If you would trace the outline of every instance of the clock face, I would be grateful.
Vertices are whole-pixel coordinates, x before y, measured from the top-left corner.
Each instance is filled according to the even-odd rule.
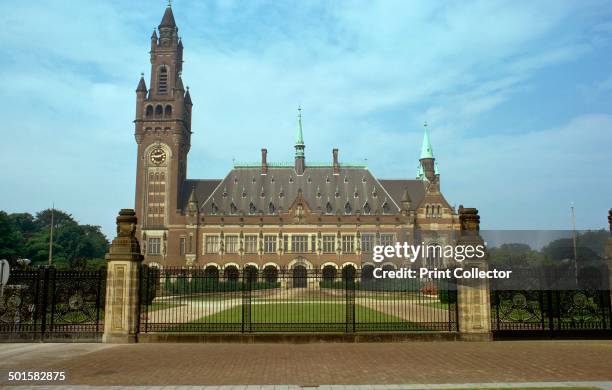
[[[166,161],[166,154],[164,150],[160,148],[156,148],[151,152],[150,157],[151,162],[155,164],[160,164]]]

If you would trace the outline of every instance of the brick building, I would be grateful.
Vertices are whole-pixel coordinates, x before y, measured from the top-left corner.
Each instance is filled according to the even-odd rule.
[[[171,7],[167,6],[158,30],[151,37],[151,77],[149,90],[142,76],[136,90],[137,97],[135,127],[135,137],[138,147],[136,190],[137,233],[141,240],[146,263],[162,266],[201,266],[220,275],[231,276],[239,269],[272,271],[281,267],[301,272],[307,269],[325,269],[328,273],[372,264],[372,247],[377,244],[392,245],[397,241],[420,242],[445,244],[453,242],[453,232],[459,229],[458,214],[440,192],[440,180],[426,125],[416,179],[379,180],[365,166],[345,164],[339,160],[338,150],[334,148],[329,165],[311,165],[306,158],[301,112],[298,116],[294,161],[290,163],[267,162],[267,149],[261,149],[261,162],[257,164],[236,164],[223,179],[187,179],[187,161],[191,140],[191,117],[193,106],[189,90],[184,88],[181,76],[183,48]],[[440,258],[427,259],[429,265],[442,266]],[[389,261],[387,267],[396,267],[401,263]]]

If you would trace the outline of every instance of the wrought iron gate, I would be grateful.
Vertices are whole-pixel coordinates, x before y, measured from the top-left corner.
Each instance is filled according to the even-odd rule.
[[[105,284],[106,286],[106,270],[89,271],[59,270],[52,267],[42,267],[37,269],[13,270],[0,300],[0,341],[60,340],[65,339],[88,341],[95,341],[101,339],[103,331]]]
[[[225,270],[221,272],[216,267],[196,268],[149,268],[144,266],[141,273],[140,322],[139,331],[143,333],[158,332],[182,333],[187,332],[334,332],[338,333],[412,331],[458,331],[456,289],[450,282],[444,287],[430,280],[418,279],[375,279],[366,270],[356,269],[332,275],[316,269],[288,269],[267,267],[262,270],[252,268]]]

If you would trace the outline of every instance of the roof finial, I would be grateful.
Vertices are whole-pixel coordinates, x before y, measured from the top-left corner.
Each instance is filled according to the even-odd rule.
[[[296,146],[300,145],[304,145],[303,137],[302,122],[302,111],[301,106],[298,106],[298,127],[296,137]]]

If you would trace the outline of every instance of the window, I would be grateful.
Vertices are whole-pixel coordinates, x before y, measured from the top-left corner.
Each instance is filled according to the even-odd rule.
[[[189,242],[188,249],[189,253],[193,253],[193,237],[191,234],[189,237]]]
[[[289,252],[289,236],[285,234],[283,237],[283,249],[285,252]]]
[[[237,209],[236,205],[232,202],[230,206],[230,214],[237,214]]]
[[[277,237],[274,235],[265,235],[264,238],[264,252],[267,253],[275,253],[277,249]]]
[[[245,235],[244,241],[245,249],[245,253],[256,253],[257,251],[257,235]]]
[[[181,237],[180,239],[179,246],[179,254],[180,256],[184,256],[185,254],[185,237]]]
[[[155,109],[155,115],[159,117],[160,116],[163,114],[163,107],[161,105],[157,105]]]
[[[316,252],[316,244],[317,238],[315,234],[311,235],[311,239],[310,250],[313,254],[314,253]]]
[[[269,214],[274,214],[275,212],[275,207],[273,203],[271,201],[268,206],[268,210]]]
[[[214,214],[212,215],[217,214],[218,210],[218,209],[217,205],[213,202],[211,206],[211,213]]]
[[[371,253],[374,245],[374,235],[372,234],[362,234],[361,239],[361,248],[362,252],[367,253]]]
[[[153,255],[159,255],[161,252],[161,238],[157,237],[158,238],[149,238],[148,241],[148,254]]]
[[[146,117],[150,117],[153,116],[153,112],[154,110],[152,105],[148,105],[146,108]]]
[[[333,210],[332,211],[332,207],[330,203],[328,202],[326,206],[326,212],[327,214],[331,214]]]
[[[238,236],[234,235],[229,235],[225,237],[225,252],[228,253],[237,253],[238,251]]]
[[[308,236],[306,235],[293,235],[291,241],[291,251],[294,253],[306,253],[308,248]]]
[[[213,253],[218,253],[220,248],[219,247],[220,239],[219,241],[219,236],[213,235],[208,235],[206,236],[205,237],[205,249],[206,253],[212,254]]]
[[[254,214],[256,213],[256,209],[255,205],[251,202],[249,205],[249,212],[250,214]]]
[[[165,108],[165,114],[163,114],[167,117],[172,115],[172,106],[170,105],[166,105]]]
[[[335,239],[336,239],[335,235],[325,235],[322,237],[323,243],[322,241],[323,249],[323,253],[335,253]]]
[[[158,92],[159,94],[163,94],[167,93],[167,87],[168,75],[166,67],[165,66],[160,68],[159,72],[158,81]]]
[[[343,235],[342,238],[342,249],[343,253],[353,253],[354,251],[354,236],[352,235]]]
[[[391,233],[385,233],[380,235],[380,245],[387,246],[394,246],[395,244],[395,234]]]

